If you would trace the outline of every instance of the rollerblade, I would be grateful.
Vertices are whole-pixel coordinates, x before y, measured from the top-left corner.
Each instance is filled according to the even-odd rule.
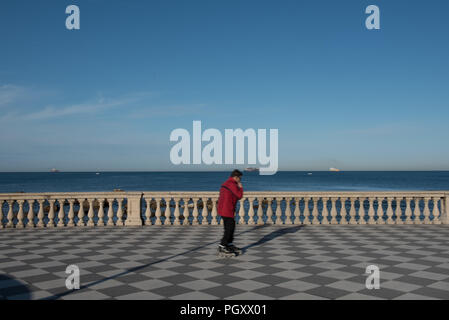
[[[230,244],[229,243],[228,248],[234,252],[238,255],[241,255],[242,253],[242,252],[241,248],[239,248],[232,244]]]
[[[237,256],[238,254],[234,251],[228,246],[219,245],[218,250],[218,255],[219,257],[228,258]]]

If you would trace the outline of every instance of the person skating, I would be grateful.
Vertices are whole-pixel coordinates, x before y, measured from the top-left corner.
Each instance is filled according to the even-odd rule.
[[[238,170],[234,170],[226,181],[221,185],[217,211],[222,218],[224,229],[224,234],[218,249],[219,252],[225,255],[230,254],[237,254],[241,253],[241,249],[233,245],[235,226],[235,210],[237,201],[243,197],[243,187],[241,181],[242,172]]]

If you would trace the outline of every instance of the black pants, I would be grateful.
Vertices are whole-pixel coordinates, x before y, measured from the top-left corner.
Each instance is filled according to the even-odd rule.
[[[222,219],[224,227],[224,233],[223,237],[221,241],[221,245],[226,246],[231,243],[233,242],[235,227],[235,219],[230,217],[222,217]]]

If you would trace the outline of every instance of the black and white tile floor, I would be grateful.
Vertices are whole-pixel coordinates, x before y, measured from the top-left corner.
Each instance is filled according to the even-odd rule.
[[[419,299],[449,299],[449,227],[441,225],[325,226],[259,226],[237,225],[235,243],[244,249],[244,254],[235,258],[225,259],[216,256],[218,242],[222,235],[222,226],[164,226],[109,228],[71,228],[10,230],[0,229],[0,299],[185,299],[190,300],[213,299]],[[368,290],[365,286],[367,265],[376,264],[380,270],[380,289]],[[79,266],[81,289],[69,290],[65,287],[67,265]]]

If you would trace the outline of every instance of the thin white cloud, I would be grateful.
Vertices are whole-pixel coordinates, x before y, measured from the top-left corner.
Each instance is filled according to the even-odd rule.
[[[5,114],[0,119],[0,121],[26,120],[30,121],[39,120],[43,120],[67,116],[87,114],[93,114],[105,111],[112,108],[128,106],[152,95],[152,93],[139,92],[137,93],[125,95],[117,98],[107,99],[101,95],[97,98],[83,103],[58,107],[50,105],[36,111],[26,112],[22,109],[15,108],[15,110]],[[8,97],[5,92],[4,100],[7,105],[15,99],[11,93]]]
[[[156,106],[142,107],[137,110],[134,110],[130,113],[128,115],[129,118],[134,119],[151,118],[168,116],[168,117],[189,115],[203,113],[206,109],[206,104],[187,104],[185,105],[174,105]]]
[[[117,107],[123,105],[132,101],[133,100],[125,99],[112,100],[105,103],[104,99],[100,99],[93,102],[87,103],[77,104],[61,108],[57,108],[52,106],[48,106],[43,109],[33,113],[28,114],[22,117],[22,119],[27,120],[40,120],[59,117],[67,116],[72,115],[83,114],[96,113],[110,108]]]
[[[16,100],[21,94],[24,91],[22,87],[17,86],[8,84],[4,85],[0,85],[0,107],[3,107],[8,105],[12,102]]]

